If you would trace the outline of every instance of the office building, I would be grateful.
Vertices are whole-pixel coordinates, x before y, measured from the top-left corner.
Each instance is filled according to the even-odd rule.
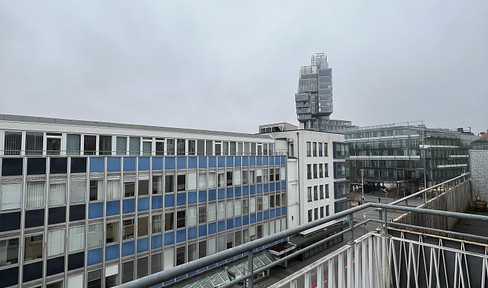
[[[268,135],[262,135],[71,120],[5,115],[0,116],[0,287],[109,287],[151,274],[286,229],[286,156],[276,153],[276,140]],[[212,266],[165,283],[169,284],[212,268]]]

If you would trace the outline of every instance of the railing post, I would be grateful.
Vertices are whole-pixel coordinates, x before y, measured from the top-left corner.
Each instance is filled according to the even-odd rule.
[[[408,198],[405,198],[405,206],[408,206]]]
[[[427,194],[426,190],[424,190],[423,195],[423,202],[425,205],[427,198]]]
[[[382,209],[380,208],[378,208],[379,215],[379,219],[380,221],[383,220],[382,213]]]
[[[247,280],[247,288],[253,288],[253,250],[250,250],[248,254],[248,268],[250,275],[250,276]]]
[[[388,219],[387,216],[387,210],[388,209],[384,208],[384,221],[385,229],[384,227],[385,231],[385,236],[388,235],[387,230]]]
[[[354,233],[353,235],[354,229],[353,215],[352,213],[348,215],[349,222],[349,226],[351,230],[350,233],[350,239],[348,244],[351,245],[354,243]]]

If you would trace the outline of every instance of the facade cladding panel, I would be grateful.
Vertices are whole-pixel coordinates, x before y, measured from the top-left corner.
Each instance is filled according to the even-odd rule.
[[[150,266],[152,273],[184,263],[265,236],[271,231],[286,230],[286,189],[286,156],[275,152],[276,140],[268,136],[234,133],[114,124],[0,115],[0,273],[0,287],[31,285],[48,286],[52,284],[63,286],[97,287],[103,282],[113,286],[147,274]]]

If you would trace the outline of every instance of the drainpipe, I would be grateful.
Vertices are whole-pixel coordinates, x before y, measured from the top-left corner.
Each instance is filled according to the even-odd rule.
[[[301,193],[301,189],[302,181],[300,175],[300,154],[301,150],[300,149],[300,145],[299,132],[296,132],[297,138],[297,156],[298,154],[297,160],[298,158],[297,165],[298,165],[297,170],[297,176],[298,182],[297,189],[299,200],[299,216],[298,214],[299,220],[298,226],[299,225],[305,224],[301,222],[301,211],[302,201],[301,197],[302,197]]]

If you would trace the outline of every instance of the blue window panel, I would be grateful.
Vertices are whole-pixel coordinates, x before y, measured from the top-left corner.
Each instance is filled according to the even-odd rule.
[[[257,214],[253,213],[251,214],[250,215],[250,222],[251,224],[256,222],[256,215]]]
[[[223,219],[222,221],[218,221],[218,232],[226,231],[225,230],[225,222]]]
[[[226,157],[227,168],[228,167],[233,167],[233,158],[232,156],[228,157],[230,156]]]
[[[208,228],[208,234],[212,234],[216,233],[216,224],[214,221],[213,223],[209,223]]]
[[[233,188],[231,187],[229,188],[227,188],[227,198],[233,198]]]
[[[241,187],[239,186],[237,187],[235,187],[235,196],[237,197],[241,196]]]
[[[174,244],[174,232],[168,232],[164,234],[164,245],[166,246]]]
[[[265,183],[264,185],[263,183],[263,192],[268,192],[269,190],[269,183]]]
[[[120,201],[108,201],[106,204],[106,212],[107,216],[116,215],[120,214]]]
[[[212,201],[216,200],[216,190],[209,190],[208,193],[208,201]]]
[[[177,157],[177,168],[180,169],[185,169],[186,167],[186,157]]]
[[[163,168],[163,158],[161,157],[153,157],[152,160],[152,170],[162,170]]]
[[[198,162],[199,168],[207,168],[207,157],[198,157]]]
[[[166,157],[165,160],[165,169],[175,169],[175,158],[173,157]]]
[[[218,157],[218,167],[225,167],[225,157]]]
[[[188,203],[191,204],[196,203],[197,201],[197,192],[188,192]]]
[[[127,200],[123,200],[123,213],[131,213],[135,211],[135,199],[125,199]]]
[[[274,190],[279,191],[281,190],[282,183],[281,182],[277,182],[275,183],[276,189]]]
[[[257,184],[256,187],[257,193],[262,193],[263,191],[263,189],[262,184]]]
[[[149,210],[149,197],[145,197],[141,198],[138,198],[138,211],[142,211]]]
[[[194,272],[191,272],[187,274],[189,278],[191,276],[192,276],[196,274],[196,271],[192,271]]]
[[[268,220],[269,218],[269,211],[265,210],[267,211],[264,211],[264,218],[263,216],[264,220]]]
[[[216,157],[215,157],[211,156],[213,157],[208,157],[208,164],[209,168],[215,168],[216,166]]]
[[[282,216],[281,215],[281,208],[277,208],[275,209],[276,211],[276,217]]]
[[[117,157],[111,157],[107,158],[107,171],[110,172],[117,172],[121,171],[121,158]]]
[[[281,183],[281,190],[286,190],[286,183],[287,182],[283,181]]]
[[[234,161],[235,165],[233,166],[240,167],[241,165],[241,157],[235,157]]]
[[[275,216],[275,211],[276,210],[272,209],[270,211],[270,218],[274,218]]]
[[[249,159],[246,155],[245,157],[242,157],[242,166],[248,166]]]
[[[204,223],[204,225],[200,225],[198,228],[198,237],[201,237],[206,236],[207,232],[207,227]]]
[[[196,168],[197,166],[197,158],[195,157],[189,157],[188,160],[188,168],[193,169],[191,168]]]
[[[105,260],[108,261],[119,258],[119,244],[115,244],[115,245],[108,246],[106,247]]]
[[[149,247],[149,237],[144,237],[146,238],[138,239],[137,242],[137,252],[139,253],[143,252],[148,251]]]
[[[132,241],[126,242],[125,241],[122,245],[122,257],[123,257],[135,254],[134,253],[135,243],[132,239]]]
[[[136,169],[136,158],[134,157],[126,157],[123,162],[124,166],[124,171],[135,171]]]
[[[88,250],[88,255],[87,264],[90,265],[92,265],[103,262],[102,261],[103,253],[103,248],[96,248],[98,249],[94,249]]]
[[[162,197],[163,196],[153,196],[152,199],[152,209],[157,209],[162,208],[162,202],[163,204]]]
[[[198,194],[198,201],[201,202],[206,202],[207,200],[207,191],[203,190],[204,191],[199,191]],[[215,190],[213,190],[214,192],[214,197],[215,195]]]
[[[169,194],[171,195],[165,195],[165,199],[163,200],[165,200],[164,205],[166,207],[171,207],[175,206],[175,198],[174,194]]]
[[[245,186],[241,187],[243,188],[243,196],[245,196],[249,194],[249,186]]]
[[[89,206],[89,218],[92,218],[103,217],[103,203],[90,203]]]
[[[251,156],[250,159],[250,166],[255,166],[255,164],[256,160],[254,156]]]
[[[188,240],[195,239],[197,236],[197,227],[190,227],[192,228],[188,228]]]
[[[141,170],[149,170],[150,168],[150,158],[148,157],[140,157],[138,163],[138,169]]]
[[[274,165],[275,163],[275,161],[273,160],[275,160],[273,156],[271,157],[269,157],[269,165]]]
[[[163,286],[165,286],[175,282],[175,281],[176,280],[173,279],[169,280],[163,283]]]
[[[176,232],[176,239],[177,243],[184,242],[186,241],[186,229],[181,229]]]
[[[211,269],[217,266],[217,264],[212,264],[207,267],[210,269]]]
[[[159,235],[155,235],[151,237],[151,249],[156,249],[162,247],[162,236],[161,234]]]
[[[199,273],[203,272],[207,270],[207,267],[205,267],[203,268],[198,270],[198,274]]]
[[[222,189],[218,189],[218,199],[224,199],[225,197],[225,190],[223,187]]]
[[[268,157],[262,157],[263,163],[263,165],[268,165]]]
[[[249,215],[244,215],[242,218],[243,226],[248,225],[249,223]]]
[[[234,227],[234,219],[232,218],[233,219],[228,219],[227,222],[227,229],[233,229]]]
[[[286,207],[287,206],[281,208],[282,212],[281,213],[282,215],[286,215],[287,212]]]
[[[252,195],[256,194],[256,189],[255,185],[250,185],[250,194]]]
[[[241,219],[242,221],[241,217],[236,217],[235,220],[235,226],[236,228],[241,226],[241,221],[242,223]]]
[[[177,205],[185,205],[186,203],[186,193],[177,193]]]
[[[184,280],[182,279],[186,278],[186,275],[183,275],[178,277],[177,276],[176,281]]]
[[[286,164],[286,160],[285,156],[282,156],[281,159],[281,165],[285,165]]]
[[[274,192],[275,190],[275,183],[269,183],[269,190],[270,192]],[[265,192],[267,192],[266,190]]]
[[[257,156],[257,160],[256,163],[257,161],[257,166],[261,166],[262,164],[262,158],[264,157],[260,156]]]
[[[263,220],[263,213],[262,212],[258,212],[257,215],[257,221],[259,222]]]
[[[104,158],[90,158],[90,172],[104,172]]]

